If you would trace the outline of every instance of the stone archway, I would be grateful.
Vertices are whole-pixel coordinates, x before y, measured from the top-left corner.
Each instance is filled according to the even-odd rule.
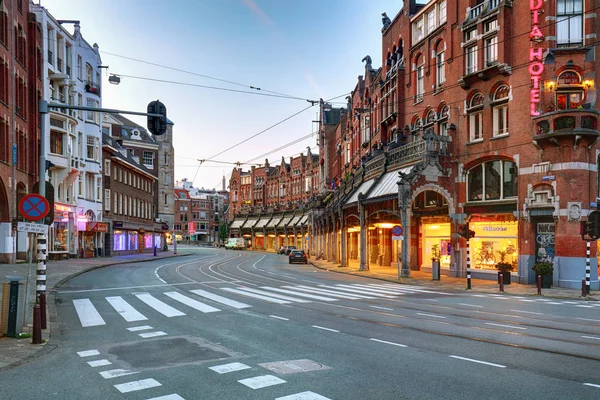
[[[0,179],[0,222],[10,222],[11,220],[9,204],[9,201],[4,183],[1,177]]]
[[[450,194],[450,192],[444,188],[432,183],[428,183],[423,185],[418,188],[412,193],[411,204],[412,205],[418,196],[422,193],[428,191],[433,191],[438,193],[445,198],[448,205],[448,214],[454,214],[456,209],[455,201]]]

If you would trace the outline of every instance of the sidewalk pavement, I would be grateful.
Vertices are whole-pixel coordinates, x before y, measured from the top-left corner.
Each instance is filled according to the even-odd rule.
[[[37,357],[50,351],[58,345],[58,339],[50,340],[53,332],[58,332],[54,300],[54,293],[66,280],[94,269],[115,265],[158,260],[194,254],[184,249],[179,249],[176,255],[171,251],[158,253],[157,257],[151,253],[147,253],[100,258],[74,259],[47,262],[47,329],[42,331],[43,344],[39,345],[31,344],[32,338],[11,338],[0,336],[0,371],[23,364],[32,358]],[[31,269],[28,262],[17,264],[0,264],[0,282],[8,282],[5,276],[19,276],[27,278],[30,272],[29,281],[30,292],[27,304],[28,310],[28,323],[22,328],[23,333],[32,333],[33,306],[36,302],[35,282],[36,278],[36,264],[32,262]],[[26,289],[26,281],[22,281],[19,290],[19,298]],[[0,300],[2,296],[2,287],[0,283]],[[21,332],[17,328],[17,334]],[[21,309],[19,313],[25,311]]]

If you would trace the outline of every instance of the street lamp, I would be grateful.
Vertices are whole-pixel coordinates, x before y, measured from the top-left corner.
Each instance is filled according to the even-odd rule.
[[[120,83],[120,76],[119,76],[115,74],[110,74],[109,78],[108,79],[109,83],[116,85],[119,85]]]

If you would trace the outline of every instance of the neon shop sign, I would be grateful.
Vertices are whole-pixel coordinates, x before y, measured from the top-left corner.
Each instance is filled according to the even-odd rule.
[[[533,47],[530,48],[530,58],[529,71],[532,81],[532,87],[530,93],[530,116],[537,116],[541,115],[537,106],[541,101],[541,92],[540,88],[541,76],[544,70],[544,66],[542,60],[543,48],[539,47],[535,47],[537,44],[543,41],[544,37],[539,27],[540,19],[539,13],[543,5],[543,0],[530,0],[530,9],[532,16],[532,28],[529,37],[533,44]]]

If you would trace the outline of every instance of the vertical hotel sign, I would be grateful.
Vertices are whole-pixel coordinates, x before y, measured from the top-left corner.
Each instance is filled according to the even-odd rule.
[[[540,88],[541,76],[544,70],[544,66],[542,60],[543,48],[538,46],[538,44],[543,42],[544,37],[539,27],[540,21],[540,11],[543,6],[543,0],[530,0],[530,7],[532,22],[532,28],[529,36],[532,43],[530,50],[530,60],[529,71],[532,81],[532,87],[530,93],[530,116],[539,116],[540,114],[538,106],[541,101],[541,90]]]

